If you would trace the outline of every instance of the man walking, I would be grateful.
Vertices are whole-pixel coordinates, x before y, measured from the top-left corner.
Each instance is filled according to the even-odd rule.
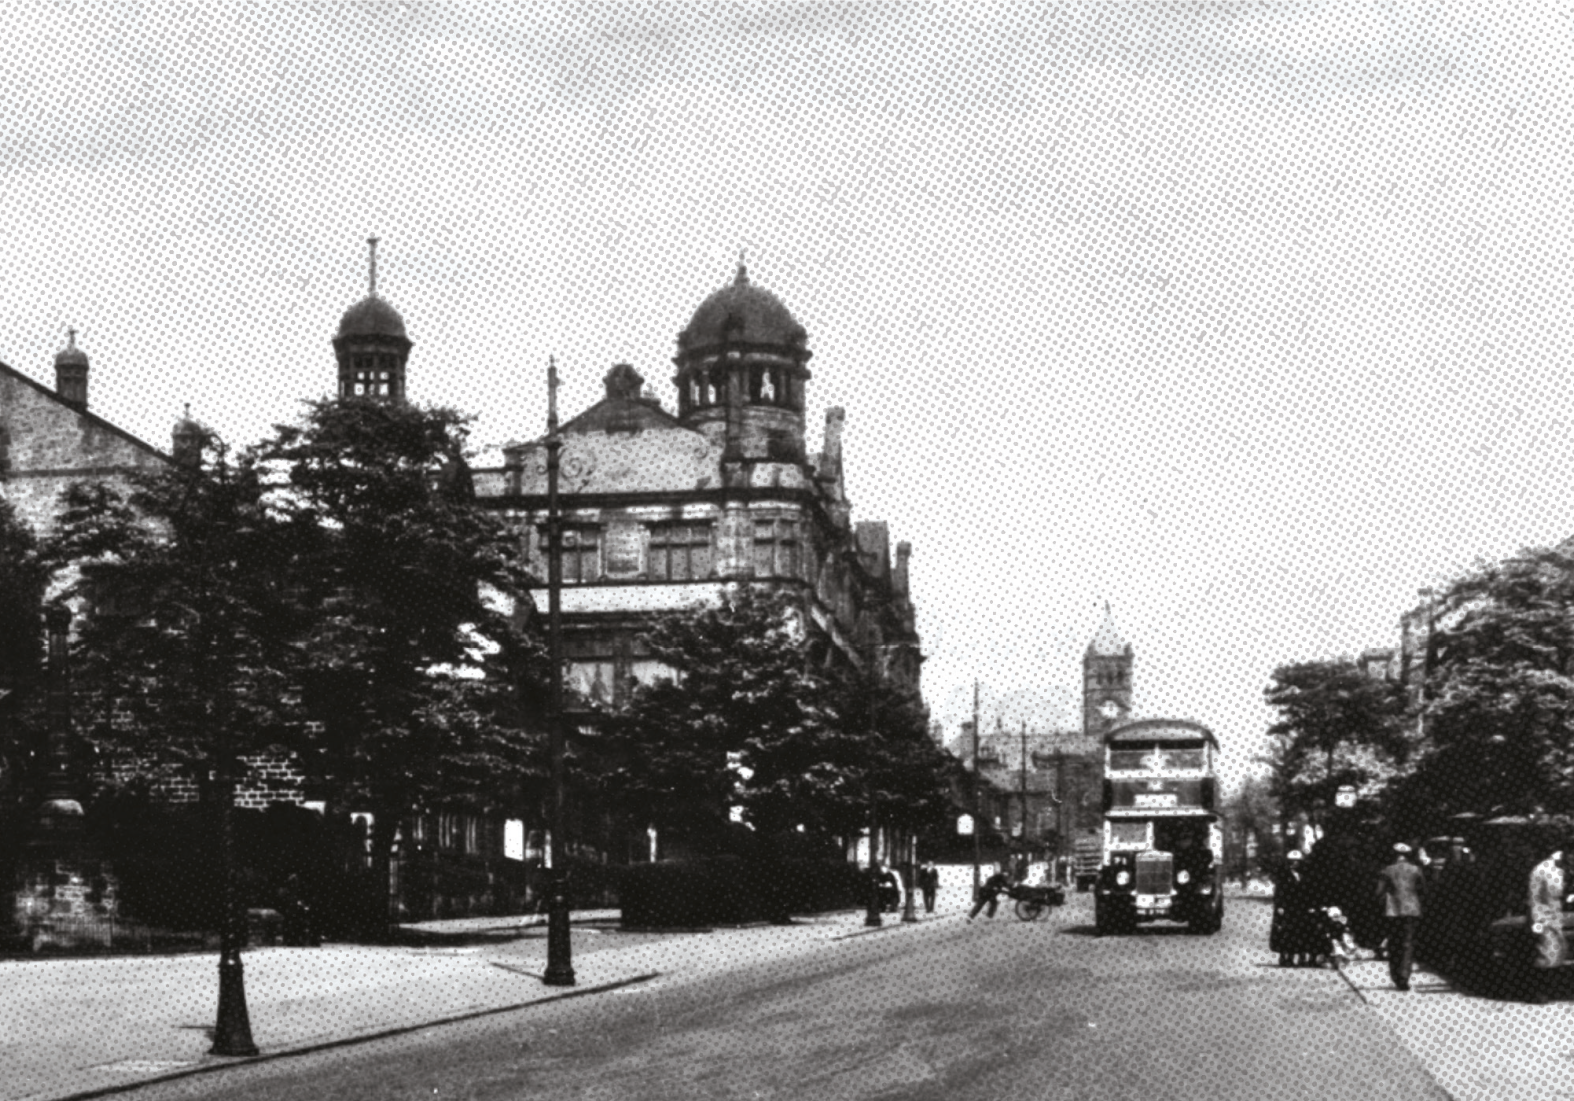
[[[1422,870],[1410,860],[1411,847],[1403,842],[1394,846],[1395,860],[1379,874],[1378,897],[1383,906],[1387,931],[1386,948],[1390,975],[1397,991],[1409,991],[1413,966],[1415,930],[1422,914],[1422,902],[1425,886]]]
[[[926,914],[933,914],[936,896],[939,884],[939,872],[932,861],[925,861],[918,873],[917,884],[922,893]]]
[[[1536,970],[1536,984],[1531,996],[1537,1004],[1545,1004],[1549,999],[1553,976],[1567,959],[1568,947],[1563,928],[1563,906],[1566,888],[1566,865],[1564,852],[1560,850],[1552,854],[1532,870],[1529,880],[1529,918],[1536,947],[1534,966]]]

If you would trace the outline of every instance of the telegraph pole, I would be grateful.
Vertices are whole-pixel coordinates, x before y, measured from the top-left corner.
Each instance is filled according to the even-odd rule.
[[[1027,737],[1025,719],[1021,724],[1021,755],[1020,764],[1021,768],[1019,789],[1020,793],[1020,811],[1021,833],[1025,853],[1028,845],[1028,800],[1027,777]]]
[[[548,374],[549,394],[547,449],[548,503],[548,556],[550,691],[549,738],[552,782],[549,853],[548,963],[542,981],[549,986],[575,986],[575,976],[571,958],[569,901],[567,895],[564,836],[565,764],[561,621],[562,556],[562,526],[559,498],[560,453],[563,445],[559,432],[556,395],[559,381],[554,361],[550,361]]]
[[[972,741],[974,841],[973,866],[973,897],[976,903],[980,889],[981,837],[982,817],[980,806],[979,770],[979,683],[975,678],[973,706]]]

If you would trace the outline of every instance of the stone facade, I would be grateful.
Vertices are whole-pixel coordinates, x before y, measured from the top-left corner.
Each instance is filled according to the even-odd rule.
[[[87,357],[73,346],[57,358],[57,388],[52,390],[8,366],[0,363],[0,493],[41,536],[53,528],[58,514],[60,493],[70,482],[99,479],[113,484],[133,470],[154,468],[168,461],[170,457],[88,410],[86,402]],[[75,353],[65,365],[71,372],[60,372],[60,361]],[[80,395],[80,401],[66,397],[67,393]]]
[[[1104,619],[1084,654],[1083,729],[1085,734],[1101,738],[1115,727],[1129,720],[1132,708],[1132,684],[1133,650],[1117,631],[1109,607],[1106,603]]]
[[[751,283],[741,264],[734,281],[704,300],[678,338],[676,412],[668,412],[632,365],[616,364],[604,378],[605,398],[563,425],[559,495],[564,519],[562,606],[566,653],[575,690],[588,699],[610,702],[662,672],[639,640],[650,615],[715,601],[725,583],[762,582],[800,593],[817,662],[861,666],[873,659],[883,674],[918,689],[922,657],[908,582],[910,545],[892,545],[885,523],[852,521],[842,468],[843,409],[827,410],[822,451],[808,455],[804,435],[810,352],[804,331],[775,296]],[[472,472],[479,503],[506,513],[520,529],[533,574],[545,584],[547,484],[545,439],[505,447],[501,463]]]
[[[13,895],[12,927],[15,938],[35,951],[48,947],[114,946],[118,909],[118,884],[107,863],[79,856],[58,857],[38,853],[20,866]]]

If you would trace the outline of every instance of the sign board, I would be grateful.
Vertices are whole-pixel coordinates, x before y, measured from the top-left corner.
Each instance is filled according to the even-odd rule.
[[[957,834],[964,836],[971,836],[974,832],[974,820],[971,815],[963,814],[958,817],[957,822]]]

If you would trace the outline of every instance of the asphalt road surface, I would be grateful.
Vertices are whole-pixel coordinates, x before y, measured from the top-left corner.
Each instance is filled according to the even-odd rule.
[[[1178,927],[1149,926],[1132,936],[1096,938],[1087,895],[1045,920],[1025,925],[1008,914],[967,924],[960,916],[831,942],[814,954],[688,981],[663,980],[352,1047],[234,1069],[134,1091],[134,1098],[303,1098],[758,1099],[848,1098],[963,1101],[1094,1099],[1418,1099],[1447,1097],[1408,1050],[1337,972],[1277,969],[1266,952],[1267,905],[1257,900],[1231,900],[1223,933],[1194,937]]]

